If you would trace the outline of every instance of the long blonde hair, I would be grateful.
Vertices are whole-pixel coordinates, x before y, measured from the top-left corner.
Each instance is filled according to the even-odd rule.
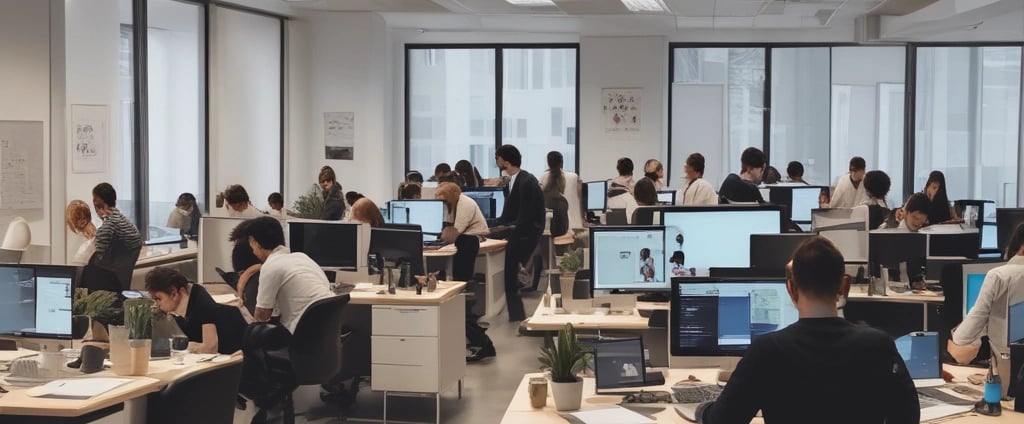
[[[65,216],[65,223],[72,233],[78,234],[88,238],[94,238],[96,229],[93,223],[89,206],[83,200],[71,200],[67,206]]]

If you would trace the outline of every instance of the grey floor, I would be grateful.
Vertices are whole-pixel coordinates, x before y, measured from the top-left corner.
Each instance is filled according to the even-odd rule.
[[[524,373],[537,371],[540,365],[537,359],[542,342],[541,338],[518,335],[518,322],[509,324],[504,313],[498,318],[490,319],[487,333],[496,346],[497,357],[467,365],[462,399],[458,399],[457,391],[453,389],[441,394],[441,423],[499,423]],[[319,386],[303,387],[296,392],[296,410],[305,414],[296,418],[296,423],[330,423],[372,421],[379,422],[383,416],[383,396],[364,385],[358,396],[355,409],[344,415],[335,405],[327,405],[319,400]],[[433,422],[435,417],[435,398],[410,398],[391,396],[388,400],[388,422]],[[522,293],[527,314],[533,313],[546,286],[543,281],[538,291]],[[252,413],[252,405],[247,411],[236,411],[235,424],[249,423]]]

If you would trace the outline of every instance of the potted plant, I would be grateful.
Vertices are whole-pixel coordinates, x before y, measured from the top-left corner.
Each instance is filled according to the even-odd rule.
[[[292,209],[296,215],[302,218],[315,219],[319,217],[323,203],[323,197],[321,188],[314,183],[311,188],[307,193],[300,196],[293,205]]]
[[[81,339],[85,342],[109,342],[109,336],[104,323],[109,322],[113,311],[113,307],[118,295],[114,292],[98,290],[90,292],[86,289],[78,288],[75,292],[72,307],[73,325],[72,338]]]
[[[128,343],[130,355],[130,366],[129,375],[146,375],[148,371],[148,365],[151,351],[152,323],[153,306],[151,301],[132,301],[131,303],[127,302],[124,307],[125,315],[125,325],[127,329],[129,339]]]
[[[584,345],[580,343],[571,324],[567,324],[559,331],[556,346],[542,346],[540,362],[550,369],[550,380],[556,408],[559,411],[578,410],[582,399],[582,379],[576,375],[587,367],[590,352]]]
[[[560,287],[560,291],[563,301],[569,299],[573,299],[573,289],[575,281],[576,273],[583,265],[583,249],[578,248],[574,248],[561,258],[559,265],[560,271],[559,277]]]

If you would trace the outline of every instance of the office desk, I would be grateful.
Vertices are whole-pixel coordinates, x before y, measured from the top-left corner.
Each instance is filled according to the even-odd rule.
[[[531,407],[528,392],[529,377],[544,377],[543,373],[525,374],[517,388],[501,422],[511,424],[525,423],[538,424],[562,424],[566,422],[555,410],[552,392],[549,387],[547,402],[545,408],[535,409]],[[1003,414],[999,417],[989,417],[968,413],[961,414],[957,416],[941,418],[933,421],[954,424],[991,424],[1024,422],[1024,414],[1013,412],[1011,402],[1003,402]],[[622,395],[595,395],[594,378],[584,378],[583,383],[583,399],[580,410],[593,410],[616,406],[622,399]],[[657,390],[668,391],[675,382],[686,379],[691,374],[704,381],[716,381],[718,369],[669,369],[666,374],[666,385],[659,387],[646,387],[645,390]],[[664,411],[656,413],[653,418],[659,423],[691,423],[678,415],[670,404],[638,404],[642,407],[666,407]],[[956,377],[955,382],[965,383],[967,375],[974,373],[978,369],[950,366],[945,367]],[[755,417],[751,423],[763,423],[763,418]],[[979,390],[981,386],[973,386]]]
[[[628,315],[618,314],[576,314],[554,313],[546,300],[542,300],[532,316],[520,324],[521,329],[528,332],[556,332],[571,322],[576,330],[590,330],[594,331],[609,330],[648,330],[649,319],[640,315],[638,311],[669,310],[669,302],[637,302],[633,313]]]
[[[17,422],[29,419],[17,417],[32,417],[47,418],[46,422],[59,422],[59,418],[81,417],[96,414],[96,418],[106,418],[104,422],[115,422],[134,423],[145,422],[146,406],[146,395],[157,392],[175,380],[194,373],[239,362],[243,359],[240,352],[223,362],[206,362],[183,366],[172,365],[169,360],[151,360],[148,376],[116,376],[110,369],[81,377],[105,377],[128,378],[133,381],[90,399],[79,400],[30,397],[27,393],[30,387],[3,386],[11,392],[0,396],[0,422]],[[110,414],[119,412],[123,409],[124,413],[117,417],[106,417]]]
[[[885,296],[869,296],[866,292],[851,290],[847,299],[847,307],[849,307],[849,303],[860,302],[872,302],[881,303],[921,305],[923,327],[916,330],[922,330],[929,331],[929,305],[942,305],[945,300],[943,295],[932,292],[925,294],[890,293]],[[857,319],[857,317],[846,316],[851,319]]]
[[[198,248],[194,242],[190,242],[189,247],[183,249],[176,245],[166,245],[144,246],[140,253],[140,258],[136,263],[135,268],[142,268],[159,266],[189,260],[196,260],[198,253]]]
[[[481,243],[474,267],[475,272],[485,274],[483,303],[485,318],[493,318],[500,314],[505,308],[504,272],[505,264],[504,251],[508,243],[506,240],[486,239]],[[452,276],[452,258],[456,251],[453,244],[443,248],[424,251],[424,260],[429,262],[433,258],[444,259],[447,275]]]

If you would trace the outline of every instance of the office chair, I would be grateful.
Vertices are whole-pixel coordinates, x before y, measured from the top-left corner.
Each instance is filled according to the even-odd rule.
[[[189,424],[206,422],[231,423],[234,418],[236,398],[242,373],[242,361],[228,365],[201,371],[176,380],[159,392],[150,394],[147,400],[147,423],[164,424]]]
[[[0,251],[0,263],[20,263],[24,251],[28,249],[31,243],[31,230],[26,220],[20,216],[12,219],[7,229]]]

